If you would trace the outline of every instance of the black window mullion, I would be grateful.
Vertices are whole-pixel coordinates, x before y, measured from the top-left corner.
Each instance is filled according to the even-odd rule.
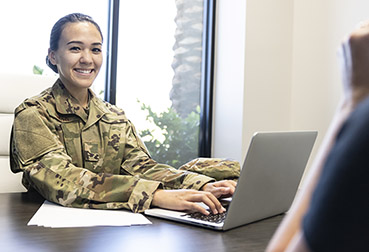
[[[118,46],[119,10],[119,0],[109,0],[108,23],[107,51],[106,75],[105,88],[104,99],[112,104],[116,104],[116,88],[117,68]]]
[[[212,134],[213,104],[213,91],[214,69],[214,52],[215,30],[215,22],[216,4],[216,0],[204,0],[203,33],[203,44],[202,48],[203,52],[202,61],[202,77],[200,95],[200,120],[199,143],[199,157],[211,157]]]

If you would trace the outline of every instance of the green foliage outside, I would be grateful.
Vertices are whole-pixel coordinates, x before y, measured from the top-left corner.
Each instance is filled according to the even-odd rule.
[[[33,73],[35,74],[42,75],[44,70],[40,67],[36,65],[34,65],[33,68]]]
[[[145,144],[154,160],[160,163],[165,163],[177,168],[181,165],[197,157],[198,155],[198,148],[197,150],[199,133],[200,111],[200,107],[198,106],[195,111],[188,114],[186,118],[181,118],[178,113],[175,112],[173,108],[169,108],[165,111],[159,114],[152,111],[151,107],[141,103],[141,109],[147,112],[146,120],[153,122],[156,126],[160,128],[163,133],[165,139],[161,142],[154,137],[151,130],[147,129],[139,132]]]

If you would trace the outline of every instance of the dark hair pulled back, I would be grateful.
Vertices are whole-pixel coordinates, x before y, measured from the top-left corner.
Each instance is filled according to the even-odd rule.
[[[49,46],[50,50],[55,51],[58,49],[59,41],[63,30],[68,23],[87,22],[89,22],[95,26],[99,32],[102,38],[103,38],[103,36],[100,28],[98,24],[89,16],[84,14],[78,13],[73,13],[65,16],[59,19],[54,25],[51,31],[50,38]],[[54,72],[58,73],[57,66],[52,64],[50,61],[48,56],[46,56],[46,63]]]

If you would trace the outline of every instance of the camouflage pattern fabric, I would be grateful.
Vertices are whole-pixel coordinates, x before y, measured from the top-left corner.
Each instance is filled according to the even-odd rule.
[[[179,170],[185,170],[194,172],[208,176],[216,179],[217,181],[222,180],[238,180],[240,173],[240,166],[239,162],[231,160],[215,158],[197,158],[179,167]]]
[[[98,98],[90,91],[89,111],[84,110],[64,87],[59,79],[54,85],[37,96],[26,100],[15,110],[15,116],[11,140],[11,168],[13,172],[23,172],[23,183],[27,189],[35,189],[47,200],[70,207],[109,209],[129,209],[135,212],[141,212],[150,207],[154,192],[159,188],[170,189],[193,189],[198,190],[206,183],[214,181],[211,177],[184,170],[178,170],[167,165],[160,164],[152,160],[146,148],[138,136],[134,127],[122,110]]]

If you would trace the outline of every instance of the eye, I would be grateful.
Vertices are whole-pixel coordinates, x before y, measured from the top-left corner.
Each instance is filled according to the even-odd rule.
[[[76,52],[80,51],[80,48],[76,46],[72,47],[71,46],[70,51]]]
[[[93,53],[98,54],[102,52],[103,51],[99,48],[93,48],[92,51]]]

